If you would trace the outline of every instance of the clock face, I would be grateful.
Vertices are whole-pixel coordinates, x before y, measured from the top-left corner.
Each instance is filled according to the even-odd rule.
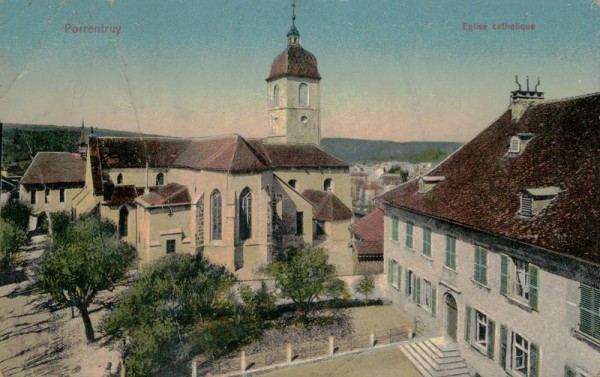
[[[300,119],[301,123],[305,125],[305,127],[308,123],[308,117],[304,116],[303,115]]]

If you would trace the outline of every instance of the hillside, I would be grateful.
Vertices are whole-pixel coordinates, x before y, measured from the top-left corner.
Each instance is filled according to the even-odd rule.
[[[432,162],[441,160],[451,153],[459,148],[463,144],[456,142],[400,142],[376,140],[366,140],[342,138],[324,138],[321,145],[324,150],[343,160],[353,163],[395,160],[399,160],[411,162]]]
[[[72,152],[77,150],[77,145],[80,134],[80,129],[76,127],[70,127],[46,125],[28,125],[4,124],[3,129],[2,149],[3,157],[2,170],[8,170],[9,175],[23,175],[31,160],[38,152],[47,151],[63,151]],[[95,128],[94,133],[99,136],[127,136],[132,137],[140,135],[136,133]],[[85,130],[89,133],[89,128]]]

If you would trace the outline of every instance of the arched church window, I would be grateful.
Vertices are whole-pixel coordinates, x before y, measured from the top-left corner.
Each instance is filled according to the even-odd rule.
[[[211,240],[222,240],[222,200],[221,193],[216,189],[211,195]]]
[[[158,173],[156,177],[156,186],[159,186],[164,185],[164,174],[162,173]]]
[[[124,206],[120,208],[119,215],[119,225],[118,229],[120,238],[126,237],[128,234],[128,217],[129,213],[128,209]]]
[[[279,86],[277,85],[275,85],[273,89],[273,96],[272,101],[273,107],[279,107],[280,105],[280,99]]]
[[[240,238],[241,240],[245,240],[251,238],[252,226],[252,196],[251,192],[249,188],[245,188],[242,192],[240,196],[239,210]]]
[[[123,176],[120,172],[117,177],[117,184],[123,184]]]
[[[305,107],[309,106],[309,89],[307,84],[302,82],[299,86],[298,92],[299,104],[300,107]]]
[[[323,190],[329,192],[333,192],[334,189],[333,184],[333,180],[330,178],[324,180]]]

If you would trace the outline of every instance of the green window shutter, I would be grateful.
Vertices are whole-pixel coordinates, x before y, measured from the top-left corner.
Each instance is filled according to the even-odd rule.
[[[406,238],[405,243],[406,247],[411,248],[413,247],[413,242],[412,238],[413,234],[413,224],[409,222],[407,222],[406,225]]]
[[[420,283],[421,279],[415,276],[415,288],[413,291],[413,301],[418,305],[420,305]]]
[[[487,285],[487,250],[483,249],[479,249],[481,250],[481,255],[480,262],[481,268],[480,272],[481,276],[481,280],[482,284]]]
[[[534,310],[538,310],[538,306],[539,302],[538,298],[539,288],[539,268],[533,264],[529,264],[529,306]]]
[[[470,306],[466,305],[465,308],[465,330],[464,335],[466,343],[470,343],[471,337],[471,326],[473,315],[473,310]]]
[[[446,235],[446,256],[445,265],[450,268],[454,270],[456,269],[456,240],[454,237]]]
[[[509,281],[508,265],[509,261],[508,260],[509,257],[507,255],[501,254],[501,275],[500,294],[505,295],[509,294],[508,293],[508,279]]]
[[[431,290],[431,311],[433,316],[436,316],[436,305],[437,301],[436,292],[437,292],[436,287],[432,285]]]
[[[488,318],[488,344],[487,355],[489,359],[493,360],[494,356],[495,338],[495,325],[494,321],[493,321]]]
[[[500,349],[499,362],[501,367],[505,370],[506,370],[506,366],[507,346],[508,330],[506,326],[502,325],[500,327]]]
[[[402,268],[399,264],[397,267],[397,286],[398,290],[401,290],[401,282]]]
[[[392,218],[392,231],[391,229],[392,236],[392,240],[397,241],[398,241],[398,236],[399,222],[398,217],[394,216]]]
[[[531,342],[530,347],[530,360],[529,377],[538,377],[539,375],[539,349],[537,345]]]
[[[388,260],[388,264],[387,273],[388,283],[390,284],[392,283],[393,273],[392,268],[393,270],[393,262],[392,260]]]
[[[423,254],[429,257],[431,256],[431,229],[427,228],[423,228]]]
[[[576,374],[575,370],[569,366],[565,366],[565,368],[564,377],[577,377]]]
[[[410,275],[408,269],[405,274],[405,295],[408,297],[410,293],[409,288],[410,290]]]
[[[588,286],[581,285],[580,318],[580,331],[597,339],[600,339],[600,291]]]
[[[474,280],[479,282],[480,280],[480,271],[479,267],[480,255],[480,248],[477,246],[475,246],[474,251]]]

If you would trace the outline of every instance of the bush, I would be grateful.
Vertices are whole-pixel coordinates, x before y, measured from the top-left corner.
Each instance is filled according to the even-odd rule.
[[[26,232],[28,228],[29,224],[29,220],[31,213],[31,208],[27,205],[18,201],[14,200],[8,202],[2,209],[1,216],[0,218],[4,220],[12,223],[18,228]]]
[[[0,272],[4,273],[9,271],[13,267],[15,258],[21,247],[26,245],[27,239],[24,231],[16,226],[12,223],[3,219],[0,219]]]

